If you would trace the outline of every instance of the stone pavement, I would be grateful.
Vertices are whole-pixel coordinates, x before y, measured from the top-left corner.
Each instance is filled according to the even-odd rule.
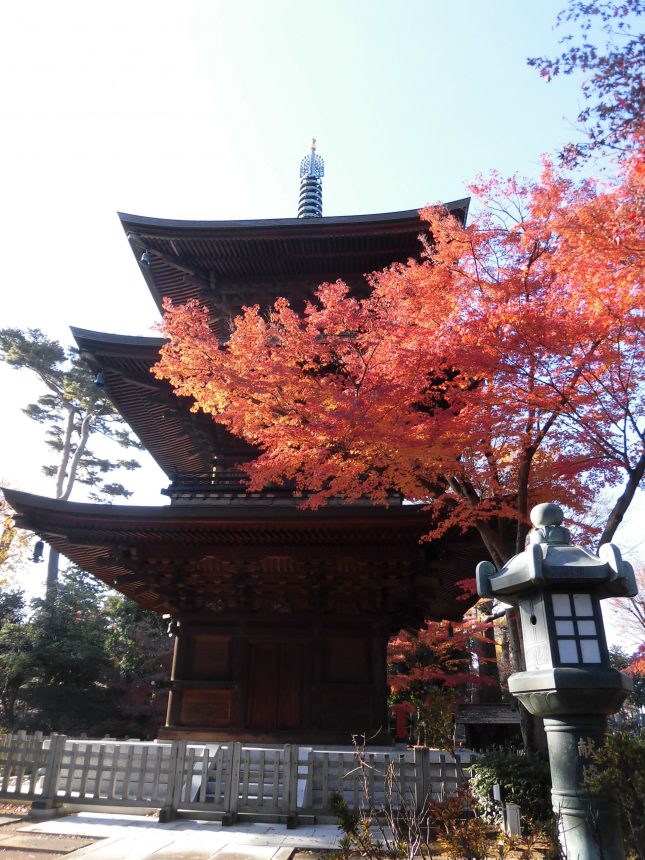
[[[26,824],[20,833],[47,834],[92,838],[100,840],[65,856],[71,860],[149,860],[242,860],[288,860],[296,850],[323,850],[337,848],[339,833],[337,825],[321,825],[303,826],[290,830],[280,824],[240,823],[224,828],[219,823],[181,820],[160,824],[154,819],[140,816],[83,812],[41,822]]]

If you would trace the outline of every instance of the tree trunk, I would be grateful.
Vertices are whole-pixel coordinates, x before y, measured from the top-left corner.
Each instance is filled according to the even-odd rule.
[[[79,465],[82,457],[86,449],[91,429],[91,422],[95,415],[94,410],[89,410],[83,418],[81,423],[78,443],[69,465],[69,472],[65,489],[56,497],[64,501],[68,500],[76,479]]]
[[[483,633],[484,641],[480,638],[476,640],[475,649],[479,665],[478,669],[480,677],[492,680],[494,684],[485,684],[478,688],[476,692],[477,700],[481,702],[491,702],[496,703],[501,701],[501,694],[499,673],[496,650],[495,633],[492,624]],[[492,622],[491,614],[492,610],[492,600],[480,601],[477,607],[478,617],[487,622]]]
[[[48,606],[51,606],[56,597],[58,578],[60,553],[52,547],[50,548],[48,560],[45,597],[45,601]]]
[[[640,482],[645,474],[645,450],[641,455],[637,464],[634,469],[629,469],[629,477],[625,489],[616,502],[610,513],[606,525],[598,542],[598,546],[610,542],[630,505],[638,488]]]
[[[67,406],[67,416],[65,434],[61,456],[61,458],[57,472],[56,479],[56,498],[59,499],[63,496],[65,479],[67,475],[67,470],[69,459],[71,455],[71,449],[74,426],[75,413],[71,406]]]
[[[529,529],[527,522],[528,514],[528,494],[529,480],[533,455],[533,451],[530,447],[525,453],[519,469],[518,480],[517,516],[516,535],[515,554],[521,553],[525,548],[526,537],[528,533]]]
[[[511,556],[506,543],[504,539],[491,527],[490,523],[482,521],[477,521],[475,526],[486,549],[497,568],[501,569]]]
[[[93,410],[88,411],[82,420],[79,441],[72,457],[71,454],[71,443],[74,427],[74,413],[71,407],[68,411],[68,416],[63,453],[57,476],[56,498],[64,501],[68,500],[77,476],[78,468],[81,458],[86,449],[90,433],[91,421],[95,414]],[[58,580],[60,553],[51,546],[48,561],[45,597],[46,604],[51,607],[56,597]]]

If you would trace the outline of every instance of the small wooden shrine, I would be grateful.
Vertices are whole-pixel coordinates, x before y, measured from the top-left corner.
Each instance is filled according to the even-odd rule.
[[[96,371],[102,370],[108,395],[169,478],[170,506],[142,507],[61,502],[7,490],[6,497],[19,514],[19,525],[34,531],[70,559],[143,606],[171,617],[175,646],[165,738],[327,743],[349,743],[353,733],[366,734],[374,742],[387,741],[386,643],[401,628],[417,629],[426,618],[459,619],[467,607],[456,583],[471,575],[482,548],[458,533],[432,543],[418,543],[431,524],[431,515],[394,498],[387,507],[359,503],[331,504],[317,511],[304,511],[285,489],[246,493],[237,465],[254,452],[203,414],[190,413],[190,404],[151,375],[161,340],[75,330],[80,353]],[[300,307],[321,282],[343,278],[358,292],[366,289],[363,274],[419,254],[422,226],[417,210],[383,215],[226,222],[176,221],[120,215],[123,228],[157,306],[168,295],[175,303],[198,297],[210,310],[214,327],[225,335],[229,321],[244,303],[267,305],[280,295]],[[458,219],[466,219],[467,199],[447,206]]]

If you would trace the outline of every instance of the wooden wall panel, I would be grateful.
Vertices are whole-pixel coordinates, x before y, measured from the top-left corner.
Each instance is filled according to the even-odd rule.
[[[363,639],[355,637],[337,636],[330,636],[326,643],[326,681],[357,681],[363,683],[369,682],[371,676],[371,663],[370,659],[371,647],[371,639]]]
[[[349,685],[344,689],[336,688],[321,690],[319,706],[320,727],[329,730],[343,730],[350,736],[352,732],[359,734],[372,731],[379,726],[374,727],[373,706],[373,697],[368,689],[352,689]]]
[[[230,649],[231,637],[202,634],[194,634],[189,636],[188,651],[188,657],[185,674],[186,678],[192,680],[209,680],[213,681],[228,680],[230,668]]]
[[[304,662],[307,651],[302,643],[283,643],[281,647],[277,725],[277,729],[299,729],[302,725],[302,694]]]
[[[178,657],[173,675],[171,702],[164,736],[269,741],[329,742],[350,743],[352,733],[374,734],[384,727],[386,691],[384,659],[386,637],[380,627],[372,623],[357,626],[354,618],[335,617],[333,625],[327,627],[314,617],[277,615],[260,618],[247,613],[221,618],[198,617],[182,619],[178,630]]]
[[[277,721],[278,679],[278,664],[280,644],[275,642],[250,642],[249,647],[248,680],[247,695],[247,727],[255,729],[275,729]]]
[[[180,718],[180,725],[187,726],[208,726],[216,728],[224,728],[229,725],[230,717],[231,693],[227,691],[197,690],[185,690],[181,695]]]

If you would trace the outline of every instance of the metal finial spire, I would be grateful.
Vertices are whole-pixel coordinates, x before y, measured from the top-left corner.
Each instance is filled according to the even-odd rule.
[[[302,159],[300,167],[300,191],[298,213],[298,218],[322,217],[322,178],[324,174],[324,161],[316,152],[316,139],[312,137],[311,152]]]

